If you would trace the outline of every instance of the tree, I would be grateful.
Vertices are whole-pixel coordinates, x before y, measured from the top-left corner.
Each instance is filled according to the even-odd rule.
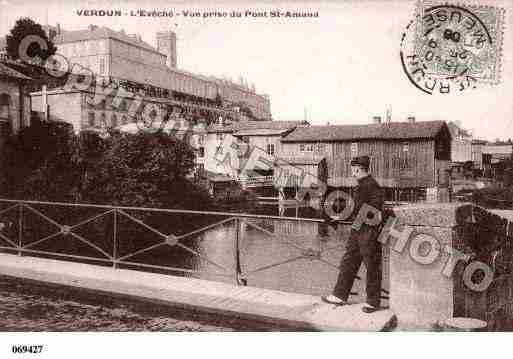
[[[61,122],[44,122],[34,121],[32,125],[9,139],[0,160],[0,195],[11,198],[32,199],[52,201],[96,203],[132,206],[195,209],[206,209],[211,202],[207,190],[190,180],[194,166],[194,151],[188,143],[163,132],[151,133],[141,131],[135,135],[113,132],[105,140],[94,133],[84,132],[76,136],[69,124]]]
[[[1,161],[2,174],[1,189],[2,194],[13,198],[23,198],[58,201],[75,200],[80,173],[75,154],[76,148],[76,138],[73,133],[71,125],[61,122],[47,122],[33,121],[32,125],[21,130],[19,134],[8,139]]]
[[[194,160],[194,152],[189,144],[163,132],[149,133],[141,131],[136,134],[115,133],[107,139],[106,150],[90,176],[84,192],[88,202],[150,207],[201,209],[209,202],[208,193],[188,179],[195,167]]]
[[[6,51],[9,56],[15,59],[20,59],[20,45],[22,45],[22,41],[28,37],[29,35],[36,36],[41,39],[47,48],[45,49],[40,44],[35,41],[31,41],[27,49],[26,54],[31,58],[35,60],[39,57],[42,61],[40,63],[56,53],[57,49],[54,44],[47,36],[41,25],[33,21],[32,19],[25,17],[17,20],[14,26],[6,37]]]

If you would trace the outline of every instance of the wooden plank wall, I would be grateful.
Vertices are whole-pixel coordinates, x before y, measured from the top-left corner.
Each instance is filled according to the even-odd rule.
[[[358,142],[358,151],[355,155],[367,155],[371,157],[371,172],[382,186],[402,188],[432,187],[436,185],[436,172],[434,156],[435,147],[434,140],[422,139],[406,141],[381,141],[367,140]],[[328,182],[337,185],[353,186],[356,182],[351,178],[350,161],[353,156],[351,149],[351,142],[325,143],[323,153],[316,152],[310,153],[299,152],[299,143],[283,143],[280,151],[282,156],[301,157],[307,158],[322,155],[327,157],[328,173]],[[407,156],[408,165],[406,170],[400,168],[400,163]],[[409,152],[404,152],[404,146],[407,142]]]
[[[403,141],[362,141],[358,142],[358,151],[356,155],[368,155],[371,159],[371,166],[370,170],[374,177],[383,185],[387,184],[391,186],[402,188],[419,187],[431,187],[435,185],[434,154],[434,142],[431,140],[416,140],[407,142]],[[350,162],[353,155],[350,142],[333,143],[328,161],[329,178],[346,178],[351,176]],[[407,157],[408,165],[406,170],[400,168],[400,163]],[[408,151],[404,152],[404,145],[408,143]]]

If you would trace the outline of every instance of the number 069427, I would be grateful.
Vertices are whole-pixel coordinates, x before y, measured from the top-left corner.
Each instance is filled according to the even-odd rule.
[[[12,352],[15,354],[24,354],[28,353],[33,354],[38,354],[42,352],[43,350],[43,345],[13,345],[12,348]]]

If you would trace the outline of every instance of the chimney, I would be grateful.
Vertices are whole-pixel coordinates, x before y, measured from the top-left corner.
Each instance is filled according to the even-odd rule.
[[[157,46],[157,50],[161,53],[166,54],[166,65],[171,68],[177,68],[177,61],[176,38],[176,34],[172,31],[163,31],[156,33]]]
[[[407,121],[409,123],[415,123],[416,121],[415,116],[408,116]]]
[[[373,116],[373,123],[376,124],[381,124],[382,118],[381,120],[381,116]]]
[[[60,23],[57,23],[56,26],[56,31],[57,35],[60,35],[61,33],[61,27]]]

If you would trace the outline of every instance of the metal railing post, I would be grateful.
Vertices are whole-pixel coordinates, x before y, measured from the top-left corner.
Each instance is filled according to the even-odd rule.
[[[238,242],[240,233],[239,232],[239,220],[240,219],[236,218],[234,219],[235,229],[234,249],[234,253],[235,273],[235,281],[238,286],[239,284],[239,267]]]
[[[18,247],[19,251],[18,252],[18,256],[22,256],[22,250],[21,252],[22,245],[23,225],[23,205],[24,204],[20,203],[19,208],[18,228]]]
[[[115,209],[113,213],[113,268],[116,269],[117,267],[117,209]]]
[[[240,260],[240,245],[241,231],[241,227],[243,222],[238,218],[235,218],[235,254],[234,252],[235,258],[235,274],[236,284],[245,286],[247,285],[247,281],[246,279],[242,277],[242,270]]]

